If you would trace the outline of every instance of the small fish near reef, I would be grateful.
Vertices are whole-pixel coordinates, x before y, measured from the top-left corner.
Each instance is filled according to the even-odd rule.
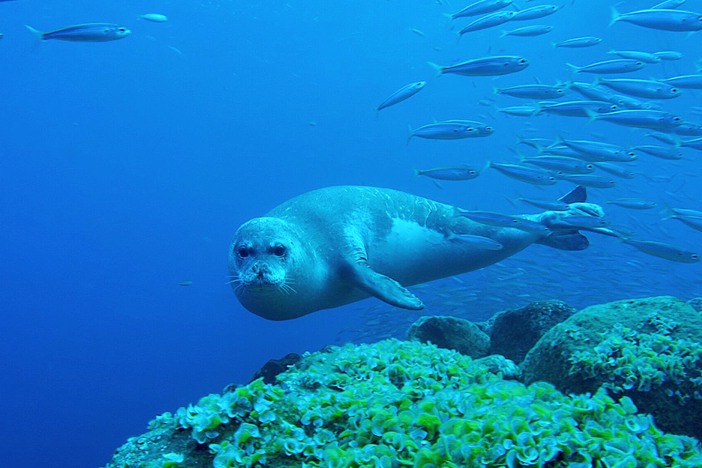
[[[137,19],[141,19],[157,23],[163,23],[167,21],[168,19],[165,15],[153,13],[148,13],[150,14],[144,14],[137,17]]]
[[[41,40],[58,40],[74,42],[106,42],[125,38],[132,32],[124,26],[108,23],[88,23],[84,24],[75,25],[49,32],[41,32],[27,25],[24,25]]]

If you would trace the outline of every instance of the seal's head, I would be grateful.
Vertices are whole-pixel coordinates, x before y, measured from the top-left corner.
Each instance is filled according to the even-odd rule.
[[[307,278],[304,272],[309,270],[309,253],[300,235],[294,227],[284,220],[271,217],[261,217],[247,222],[238,229],[231,243],[229,254],[229,263],[230,281],[236,296],[245,308],[259,316],[273,320],[284,320],[297,317],[306,313],[297,310],[301,300],[298,285],[304,290]]]

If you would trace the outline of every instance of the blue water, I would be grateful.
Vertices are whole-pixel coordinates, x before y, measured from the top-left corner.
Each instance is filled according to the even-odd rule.
[[[468,4],[411,0],[309,0],[228,2],[41,0],[0,3],[2,117],[0,187],[0,368],[3,409],[0,455],[1,466],[69,468],[102,466],[127,438],[143,432],[152,416],[182,406],[233,382],[244,383],[265,361],[292,352],[315,351],[326,344],[403,334],[406,325],[421,314],[380,308],[376,299],[287,322],[268,322],[243,310],[226,284],[228,243],[238,225],[307,190],[340,184],[367,184],[397,189],[464,207],[518,214],[539,212],[525,205],[512,206],[518,195],[556,198],[574,187],[565,181],[544,189],[517,182],[489,169],[475,180],[436,186],[428,179],[414,179],[412,169],[464,163],[480,168],[489,159],[512,163],[515,136],[590,138],[592,131],[615,144],[658,144],[642,131],[576,118],[539,116],[530,118],[507,117],[477,101],[492,98],[499,107],[523,104],[516,98],[492,95],[492,86],[567,81],[572,75],[565,62],[581,65],[614,57],[605,53],[612,48],[648,51],[675,50],[686,55],[681,61],[651,65],[626,77],[646,78],[695,73],[701,36],[648,30],[622,22],[608,29],[610,2],[575,0],[552,17],[504,25],[505,30],[532,24],[552,24],[554,32],[537,38],[499,37],[499,28],[466,35],[458,46],[444,15]],[[498,266],[415,290],[429,307],[422,313],[452,313],[474,320],[539,299],[560,298],[577,307],[624,298],[668,294],[688,299],[701,294],[700,265],[679,264],[649,256],[609,238],[590,234],[591,248],[583,252],[562,252],[537,245]],[[668,181],[618,180],[617,189],[590,191],[594,203],[631,195],[682,208],[702,209],[698,152],[686,148],[690,160],[671,162],[644,156],[630,168]],[[702,235],[674,220],[663,221],[659,209],[640,212],[606,206],[615,223],[631,226],[639,239],[669,242],[694,250]],[[447,76],[435,79],[429,61],[445,65],[482,56],[502,53],[527,57],[532,64],[522,72],[493,79]],[[45,31],[83,22],[115,22],[134,31],[124,40],[95,44],[49,41],[39,44],[24,24]],[[449,142],[414,139],[406,146],[407,129],[436,119],[481,119],[497,128],[492,137]],[[375,115],[375,106],[408,82],[429,79],[428,87],[409,100]],[[683,97],[662,103],[665,109],[695,122],[692,106],[701,105],[699,92],[685,90]],[[589,49],[552,49],[549,43],[583,35],[602,36],[603,44]],[[135,19],[137,14],[164,13],[170,20],[162,25]],[[656,2],[628,1],[618,7],[624,12],[646,7]],[[702,10],[702,2],[687,0],[687,9]]]

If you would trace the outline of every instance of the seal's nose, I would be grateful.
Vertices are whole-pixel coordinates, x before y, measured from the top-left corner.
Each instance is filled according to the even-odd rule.
[[[259,278],[263,278],[264,275],[269,272],[268,266],[264,263],[255,263],[251,268],[252,272]]]

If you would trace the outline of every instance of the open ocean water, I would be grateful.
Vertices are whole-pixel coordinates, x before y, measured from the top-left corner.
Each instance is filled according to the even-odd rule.
[[[517,163],[517,137],[603,141],[621,146],[666,145],[647,135],[651,130],[558,115],[508,116],[497,109],[539,101],[493,94],[493,87],[595,81],[596,74],[574,73],[567,63],[579,66],[616,58],[609,50],[679,52],[682,58],[649,64],[637,72],[606,76],[647,80],[699,73],[702,35],[648,29],[621,21],[608,27],[613,3],[600,0],[553,2],[561,9],[552,15],[465,34],[457,45],[457,31],[471,21],[458,18],[450,28],[445,14],[456,12],[471,2],[418,0],[158,1],[19,0],[0,3],[2,118],[0,129],[0,393],[4,405],[0,425],[0,466],[70,468],[103,466],[126,439],[142,432],[155,415],[187,404],[232,382],[243,383],[267,360],[332,344],[403,336],[408,325],[422,314],[450,314],[477,321],[536,300],[560,299],[577,308],[624,298],[670,295],[686,300],[702,295],[702,267],[650,256],[612,238],[589,233],[590,249],[569,253],[538,245],[487,269],[411,289],[428,305],[422,313],[391,309],[374,299],[284,322],[269,322],[242,309],[227,283],[227,249],[236,227],[300,193],[332,185],[369,185],[397,189],[464,208],[519,214],[540,212],[518,200],[519,196],[555,199],[576,187],[565,180],[547,188],[517,181],[485,166],[487,161]],[[612,189],[589,189],[590,201],[603,205],[611,222],[639,240],[663,242],[696,252],[702,234],[663,212],[671,208],[702,210],[700,151],[682,147],[684,159],[671,161],[640,153],[636,161],[620,165],[636,174],[629,180],[598,170],[595,174],[617,181]],[[513,55],[527,58],[530,66],[519,72],[497,77],[436,76],[428,61],[445,66],[490,55]],[[100,43],[39,41],[24,25],[45,31],[91,22],[116,23],[132,31],[125,39]],[[479,120],[496,128],[492,136],[451,141],[407,140],[408,128],[451,119]],[[683,89],[680,98],[649,101],[690,123],[702,123],[702,90]],[[424,169],[464,164],[484,171],[474,180],[436,184],[427,177],[414,178],[414,168]],[[376,114],[375,107],[401,86],[424,79],[427,87],[411,98]],[[554,48],[551,43],[581,36],[601,37],[601,44],[582,49]],[[539,24],[552,26],[552,32],[536,37],[501,36],[501,31]],[[654,210],[630,210],[605,203],[630,196],[656,202]],[[649,8],[655,0],[617,2],[621,13]],[[168,22],[156,23],[136,18],[146,12],[167,15]],[[702,1],[687,0],[681,9],[702,12]],[[549,2],[514,1],[522,9]],[[570,89],[559,101],[583,99]],[[695,134],[672,137],[678,142],[701,137]],[[536,150],[519,144],[519,151],[532,156]]]

